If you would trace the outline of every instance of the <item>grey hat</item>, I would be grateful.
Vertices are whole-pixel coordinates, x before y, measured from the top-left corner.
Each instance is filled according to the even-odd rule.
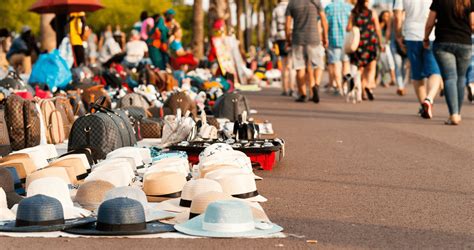
[[[76,228],[72,228],[64,231],[72,234],[89,235],[133,235],[152,234],[175,231],[173,226],[167,225],[157,222],[146,223],[146,221],[144,208],[140,202],[129,198],[121,197],[105,201],[99,206],[97,222],[86,227]]]
[[[23,199],[19,204],[15,221],[8,221],[2,225],[0,225],[0,231],[9,232],[43,232],[58,231],[91,223],[95,221],[95,218],[91,217],[69,220],[65,220],[63,214],[63,208],[59,200],[45,195],[36,195],[31,197]]]
[[[6,194],[7,202],[9,210],[10,209],[16,204],[18,204],[23,198],[15,192],[15,189],[14,178],[11,173],[8,169],[4,167],[0,167],[0,187],[3,188]]]

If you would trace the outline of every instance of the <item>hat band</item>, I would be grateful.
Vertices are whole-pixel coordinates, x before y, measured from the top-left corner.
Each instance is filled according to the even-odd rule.
[[[180,191],[178,192],[169,194],[159,195],[148,195],[146,196],[153,197],[168,198],[177,198],[181,197],[181,193],[183,192]]]
[[[184,207],[190,208],[191,206],[192,201],[190,200],[186,200],[181,198],[180,201],[179,206]]]
[[[76,176],[77,180],[81,180],[86,178],[88,175],[87,170],[86,173],[79,175],[77,177]]]
[[[195,213],[190,212],[189,215],[189,219],[193,219],[193,218],[198,216],[201,214]]]
[[[238,198],[241,199],[246,199],[254,197],[259,195],[258,191],[256,189],[255,191],[247,193],[239,194],[232,195],[232,197]]]
[[[110,231],[119,232],[134,231],[138,231],[145,230],[146,228],[146,222],[130,224],[111,224],[99,222],[97,222],[96,227],[97,230],[102,231]]]
[[[45,226],[58,225],[65,224],[65,222],[64,218],[60,218],[62,219],[43,221],[30,221],[18,219],[16,219],[15,226],[17,227],[36,226]]]
[[[253,221],[245,223],[210,223],[203,221],[202,224],[202,229],[208,231],[216,232],[233,233],[250,231],[255,229],[255,224]]]

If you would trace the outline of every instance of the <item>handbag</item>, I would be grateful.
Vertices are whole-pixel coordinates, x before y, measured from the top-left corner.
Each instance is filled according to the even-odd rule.
[[[183,117],[180,109],[178,107],[176,116],[172,115],[169,115],[164,118],[164,123],[162,141],[162,147],[166,147],[179,142],[190,139],[189,137],[193,134],[193,128],[195,131],[195,124],[194,120],[190,116],[191,111],[187,111]]]
[[[351,54],[357,51],[360,41],[360,30],[357,26],[353,26],[351,31],[347,33],[344,42],[344,50],[346,54]]]

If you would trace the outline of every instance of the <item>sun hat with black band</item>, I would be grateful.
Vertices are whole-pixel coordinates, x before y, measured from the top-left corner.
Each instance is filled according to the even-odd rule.
[[[116,187],[111,183],[104,180],[93,180],[91,181],[87,181],[80,185],[74,198],[74,201],[80,205],[81,207],[90,211],[93,211],[97,209],[104,199],[106,193]]]
[[[14,184],[15,192],[20,195],[24,195],[26,194],[26,190],[24,188],[16,170],[14,167],[6,167],[7,170],[9,170],[13,178]]]
[[[205,193],[213,191],[216,192],[223,192],[221,185],[216,181],[209,179],[197,179],[195,180],[190,180],[184,185],[182,193],[180,198],[176,198],[164,201],[156,205],[159,208],[167,211],[176,212],[184,212],[189,210],[191,206],[193,198],[201,193]]]
[[[76,173],[76,177],[78,181],[84,180],[88,175],[88,167],[90,170],[90,167],[87,162],[87,165],[84,165],[84,160],[80,158],[82,155],[75,156],[71,155],[68,155],[67,158],[60,158],[50,163],[49,166],[73,166]]]
[[[25,157],[20,157],[22,158],[12,158],[9,160],[0,163],[0,167],[14,167],[17,171],[19,178],[23,184],[26,180],[27,175],[31,174],[32,172],[36,171],[36,168],[33,161],[29,158]]]
[[[44,195],[37,195],[23,199],[19,204],[16,215],[16,220],[0,223],[0,231],[7,232],[43,232],[58,231],[91,223],[95,221],[95,218],[90,217],[68,220],[64,219],[63,207],[58,199]]]
[[[243,199],[247,201],[258,202],[265,202],[268,200],[259,194],[255,181],[253,174],[237,174],[235,175],[230,175],[224,176],[217,180],[221,185],[225,193],[227,193],[236,198]]]
[[[175,229],[182,233],[195,236],[214,237],[220,238],[251,237],[262,236],[281,232],[283,228],[270,222],[255,219],[250,206],[245,202],[237,200],[222,200],[211,203],[208,205],[204,214],[197,216],[184,223],[175,225]]]
[[[2,187],[6,194],[7,203],[9,209],[13,207],[14,205],[19,203],[23,198],[15,192],[14,181],[12,176],[9,170],[5,169],[7,168],[0,167],[0,187],[1,189]]]
[[[29,185],[34,181],[38,179],[49,177],[57,177],[63,180],[66,184],[70,185],[72,184],[69,177],[66,169],[62,167],[47,167],[49,168],[44,168],[36,171],[30,174],[27,178],[25,183],[25,187],[28,188]]]
[[[168,172],[158,172],[149,174],[144,177],[143,184],[143,190],[147,196],[148,202],[161,202],[170,199],[177,198],[181,197],[182,190],[186,182],[186,177],[182,173],[172,172]]]
[[[75,228],[64,230],[65,232],[74,234],[87,235],[137,235],[161,233],[174,231],[173,226],[164,224],[159,222],[153,222],[147,223],[146,220],[144,208],[140,202],[129,198],[121,197],[105,201],[100,205],[98,211],[97,222],[85,227]]]

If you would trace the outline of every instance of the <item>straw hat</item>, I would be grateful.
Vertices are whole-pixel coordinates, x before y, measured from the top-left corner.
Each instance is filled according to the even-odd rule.
[[[151,164],[152,162],[151,150],[148,148],[138,148],[139,151],[142,157],[143,163],[146,164]]]
[[[243,199],[248,201],[257,202],[265,202],[268,200],[262,196],[258,193],[255,181],[254,176],[250,174],[237,174],[230,176],[226,175],[221,178],[217,179],[217,180],[221,185],[225,193],[229,194],[236,198]]]
[[[57,177],[61,179],[67,184],[72,184],[70,180],[67,172],[65,168],[61,167],[52,167],[54,168],[48,167],[50,168],[46,168],[39,170],[38,170],[29,175],[26,180],[25,186],[28,190],[28,186],[35,180],[47,177]]]
[[[9,170],[5,169],[7,168],[0,167],[0,188],[2,188],[6,194],[7,204],[8,204],[8,208],[12,208],[15,204],[19,203],[23,198],[15,192],[14,183],[13,177],[12,176]]]
[[[2,163],[0,163],[0,167],[14,167],[16,170],[21,181],[23,182],[25,181],[27,176],[36,170],[35,164],[33,162],[30,158],[26,158],[22,156],[22,158],[17,158],[11,159]]]
[[[187,176],[190,172],[189,163],[187,159],[173,157],[171,158],[165,158],[158,161],[153,162],[153,164],[149,167],[145,173],[145,176],[149,173],[155,172],[166,171],[178,172],[183,174]]]
[[[263,178],[254,174],[252,170],[247,168],[243,168],[241,167],[237,164],[232,164],[224,163],[222,164],[216,164],[205,168],[204,170],[200,171],[202,178],[212,179],[216,180],[223,177],[224,176],[228,175],[243,174],[249,174],[253,175],[254,179],[257,180],[262,180]]]
[[[117,167],[119,168],[107,170],[109,169],[105,169],[94,171],[93,170],[85,180],[85,182],[95,180],[101,180],[108,181],[114,185],[115,187],[128,186],[133,182],[133,177],[131,177],[128,167]]]
[[[87,227],[76,228],[65,230],[68,233],[84,235],[131,235],[152,234],[175,231],[174,230],[173,226],[167,225],[157,222],[146,223],[146,220],[144,208],[140,202],[129,198],[121,197],[105,201],[100,205],[98,211],[97,222]]]
[[[127,168],[131,175],[135,176],[134,170],[135,168],[134,163],[132,158],[116,158],[114,159],[107,159],[97,164],[93,167],[93,171],[104,170],[109,170],[121,167]]]
[[[189,210],[193,201],[194,197],[200,194],[210,192],[212,191],[222,193],[223,191],[221,185],[216,181],[208,179],[199,179],[195,180],[191,180],[186,183],[183,188],[180,198],[177,198],[164,201],[156,205],[159,208],[167,211],[178,212],[183,212]]]
[[[50,163],[49,166],[73,166],[75,171],[77,180],[82,180],[86,178],[88,173],[87,170],[91,168],[90,167],[89,164],[85,165],[84,164],[84,160],[88,161],[86,159],[82,159],[83,155],[68,155],[67,158],[60,158]]]
[[[75,201],[82,207],[90,211],[95,211],[104,199],[107,192],[116,187],[112,183],[102,180],[93,180],[91,181],[87,181],[80,185],[78,189],[75,197]]]
[[[1,189],[0,187],[0,221],[9,220],[13,220],[15,219],[15,215],[12,211],[8,209],[7,200],[6,194],[2,187]]]
[[[80,226],[94,222],[95,218],[90,217],[71,220],[65,220],[62,206],[60,201],[55,198],[39,194],[28,198],[26,198],[19,203],[16,215],[16,221],[11,221],[0,226],[0,231],[9,232],[41,232],[60,231],[68,228]]]
[[[6,167],[7,170],[9,170],[11,175],[13,179],[14,184],[15,192],[20,195],[24,195],[26,194],[26,190],[24,189],[21,181],[15,168],[13,167]]]
[[[157,173],[152,173],[145,176],[143,182],[143,189],[147,196],[148,202],[159,202],[170,199],[180,197],[183,188],[186,183],[186,178],[183,174],[174,172],[155,172]]]
[[[176,214],[164,211],[163,211],[148,203],[147,198],[145,194],[142,190],[135,187],[119,187],[111,190],[107,192],[104,198],[104,201],[109,200],[116,198],[123,197],[133,199],[139,201],[142,205],[144,207],[146,220],[147,222],[165,219],[169,218],[173,218]]]
[[[42,168],[48,165],[48,161],[49,159],[53,159],[58,157],[58,153],[56,148],[55,145],[51,144],[42,144],[40,145],[23,149],[15,152],[16,153],[26,153],[30,155],[30,156],[34,161],[37,165],[38,168]]]
[[[106,159],[121,158],[132,158],[133,160],[134,166],[133,164],[134,170],[138,168],[142,168],[144,164],[143,161],[142,154],[139,148],[133,147],[123,147],[115,150],[106,155]]]
[[[39,179],[32,182],[27,189],[27,197],[31,197],[38,194],[42,194],[58,199],[61,203],[63,207],[64,214],[64,218],[69,219],[80,218],[90,216],[91,212],[85,209],[80,208],[74,206],[72,199],[71,200],[69,189],[66,183],[61,179],[57,177],[47,177]]]
[[[86,154],[80,153],[76,153],[78,154],[70,154],[64,155],[60,157],[59,156],[59,160],[74,158],[75,159],[79,159],[82,161],[82,165],[86,168],[87,172],[90,172],[91,170],[91,166],[89,162],[89,160]]]
[[[267,235],[279,232],[283,230],[283,228],[270,222],[262,222],[255,219],[250,206],[244,202],[236,200],[221,200],[209,204],[206,209],[205,213],[189,220],[186,222],[181,224],[175,225],[175,229],[182,233],[190,235],[209,237],[229,238],[232,237],[253,237]]]
[[[31,158],[30,157],[27,153],[14,153],[7,155],[0,158],[0,163],[3,163],[12,160],[27,158]]]
[[[216,154],[228,151],[230,151],[231,152],[235,150],[229,145],[225,143],[215,143],[205,148],[199,155],[199,160],[200,162],[205,160],[206,158]]]
[[[60,168],[65,170],[68,176],[69,180],[70,183],[75,184],[79,184],[78,179],[77,181],[77,176],[76,171],[74,166],[50,166],[44,169],[55,168]]]

